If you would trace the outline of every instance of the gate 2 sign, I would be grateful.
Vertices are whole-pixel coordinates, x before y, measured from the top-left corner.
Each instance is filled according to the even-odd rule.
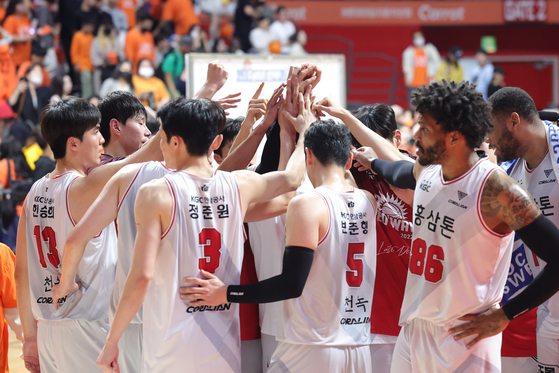
[[[503,13],[505,22],[546,22],[548,18],[548,4],[547,0],[506,0],[503,2],[504,6],[504,11]]]

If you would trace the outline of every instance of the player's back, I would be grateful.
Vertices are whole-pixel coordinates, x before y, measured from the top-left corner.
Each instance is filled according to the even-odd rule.
[[[192,276],[201,277],[200,268],[213,273],[225,283],[239,283],[243,252],[243,222],[240,197],[236,179],[232,174],[218,171],[210,178],[203,178],[180,171],[164,177],[174,200],[170,226],[163,234],[156,262],[153,281],[145,299],[143,311],[144,337],[142,372],[172,372],[184,370],[186,366],[190,372],[240,372],[240,334],[237,305],[228,303],[214,307],[194,307],[179,298],[179,287],[184,285],[182,278]]]
[[[88,242],[77,270],[77,276],[82,285],[78,291],[60,300],[64,303],[57,311],[52,303],[52,287],[58,283],[57,272],[61,271],[60,266],[66,239],[75,224],[70,212],[69,190],[73,182],[82,176],[74,172],[68,172],[52,178],[47,175],[35,183],[28,194],[26,216],[28,268],[31,293],[31,301],[33,313],[36,319],[56,320],[64,318],[80,319],[90,321],[103,320],[108,317],[109,300],[114,284],[117,257],[115,228],[112,223],[96,236]]]
[[[416,318],[421,318],[440,326],[447,324],[466,314],[483,312],[500,301],[509,269],[514,234],[500,235],[487,228],[481,216],[480,199],[485,183],[492,172],[500,172],[497,167],[486,158],[478,161],[468,172],[457,179],[445,182],[443,178],[441,166],[430,166],[423,171],[418,180],[414,200],[414,228],[412,249],[404,299],[401,312],[400,326],[406,324]]]
[[[314,254],[313,263],[301,297],[283,301],[283,311],[277,336],[279,341],[297,344],[308,344],[330,346],[357,346],[370,344],[370,316],[374,285],[376,262],[376,212],[372,203],[363,191],[356,189],[346,192],[335,191],[328,187],[318,187],[312,193],[316,193],[324,200],[329,212],[329,225],[325,236],[321,238]]]

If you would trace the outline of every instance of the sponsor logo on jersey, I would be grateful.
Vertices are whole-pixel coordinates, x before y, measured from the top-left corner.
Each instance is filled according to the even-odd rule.
[[[231,306],[231,303],[227,303],[222,305],[214,306],[203,306],[195,307],[191,306],[187,307],[186,311],[187,313],[206,312],[225,311],[230,310]]]
[[[358,318],[343,318],[340,320],[340,324],[343,325],[351,325],[366,324],[370,323],[370,317],[360,317]]]
[[[544,171],[545,176],[546,174],[546,178],[549,178],[549,175],[554,171],[551,169],[547,169],[545,170]]]
[[[546,177],[546,179],[538,182],[538,185],[541,185],[551,183],[555,183],[556,181],[556,179],[549,179],[549,176],[553,173],[553,169],[547,169],[543,171]]]
[[[427,192],[429,192],[429,188],[431,187],[431,183],[427,181],[422,181],[419,187],[420,190]]]
[[[348,203],[348,208],[353,208],[355,205],[356,204],[352,201]]]
[[[396,196],[394,195],[389,195],[379,194],[374,196],[377,201],[379,213],[377,215],[377,220],[386,226],[389,224],[397,231],[411,233],[413,226],[412,222],[407,221],[407,213],[405,203]]]
[[[202,185],[201,188],[202,191],[207,192],[209,189],[210,188],[206,185]]]
[[[51,297],[40,297],[35,301],[39,304],[52,304],[53,302],[53,298]],[[58,303],[64,303],[66,299],[66,297],[65,297],[58,299]]]
[[[459,201],[460,201],[465,198],[468,194],[463,192],[459,190],[458,191],[458,197]]]
[[[465,205],[451,199],[450,198],[447,202],[463,209],[468,209],[468,206]]]

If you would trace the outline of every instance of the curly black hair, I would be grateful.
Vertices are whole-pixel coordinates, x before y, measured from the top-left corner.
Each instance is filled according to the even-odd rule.
[[[474,149],[480,147],[486,136],[487,132],[493,128],[490,105],[484,100],[482,94],[475,89],[476,86],[470,82],[464,81],[457,83],[443,80],[442,82],[434,82],[426,86],[419,87],[416,91],[412,93],[412,105],[416,106],[416,111],[422,114],[429,114],[441,127],[445,133],[457,131],[464,136],[470,148]]]

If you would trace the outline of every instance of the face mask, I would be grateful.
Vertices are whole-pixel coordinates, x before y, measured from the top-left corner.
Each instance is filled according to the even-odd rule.
[[[138,72],[140,76],[144,77],[145,78],[149,78],[153,76],[154,74],[154,69],[151,67],[141,67],[143,68],[139,68]]]
[[[30,82],[36,86],[40,86],[41,85],[43,81],[43,77],[40,75],[32,75],[29,79]]]
[[[414,38],[413,42],[416,47],[423,47],[425,44],[425,38],[423,37],[418,37]]]
[[[110,28],[105,28],[104,30],[104,34],[108,36],[111,35],[112,31],[112,29]]]
[[[127,81],[130,81],[132,77],[132,74],[129,72],[119,72],[119,77]]]

